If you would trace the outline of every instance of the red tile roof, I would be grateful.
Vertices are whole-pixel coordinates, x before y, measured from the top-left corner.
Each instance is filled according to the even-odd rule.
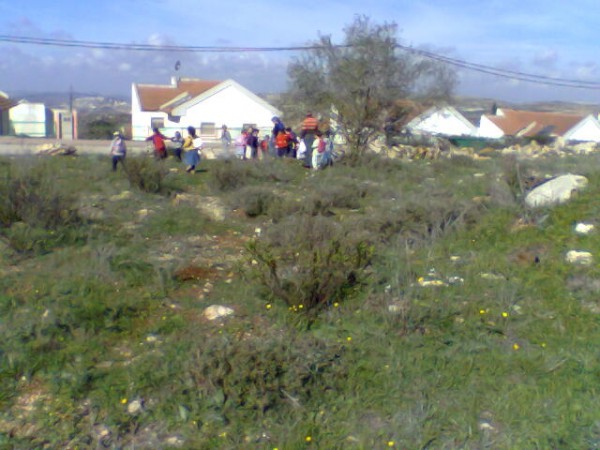
[[[4,96],[0,94],[0,110],[7,110],[14,106],[18,104],[18,103],[19,102]]]
[[[180,79],[173,85],[153,85],[137,84],[136,86],[142,111],[157,111],[162,110],[166,112],[171,109],[165,105],[179,96],[193,98],[222,83],[221,81],[204,80],[194,79]]]
[[[498,110],[504,115],[494,115],[486,114],[485,116],[503,131],[506,136],[520,136],[531,137],[540,135],[561,136],[585,118],[583,115],[554,113],[548,112],[522,111],[502,108]]]

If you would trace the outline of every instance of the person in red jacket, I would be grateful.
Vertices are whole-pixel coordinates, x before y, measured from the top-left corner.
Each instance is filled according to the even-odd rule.
[[[275,138],[275,142],[276,150],[277,157],[283,157],[287,155],[289,144],[289,137],[284,128],[278,132]]]
[[[154,155],[156,159],[163,159],[167,158],[167,151],[165,141],[169,139],[161,133],[158,128],[153,128],[153,134],[146,139],[146,141],[152,141],[154,149]]]

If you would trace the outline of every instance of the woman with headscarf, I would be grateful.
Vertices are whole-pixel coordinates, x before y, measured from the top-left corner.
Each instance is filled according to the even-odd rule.
[[[195,128],[192,126],[188,126],[187,130],[188,134],[185,139],[183,144],[184,156],[184,161],[187,165],[186,172],[189,173],[194,173],[196,167],[200,160],[199,151],[201,145],[200,138],[197,137]]]

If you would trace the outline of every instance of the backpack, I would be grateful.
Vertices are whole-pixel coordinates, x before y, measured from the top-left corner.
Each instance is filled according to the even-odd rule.
[[[289,142],[288,140],[288,136],[284,133],[280,132],[276,137],[276,147],[279,148],[285,148],[287,147]]]

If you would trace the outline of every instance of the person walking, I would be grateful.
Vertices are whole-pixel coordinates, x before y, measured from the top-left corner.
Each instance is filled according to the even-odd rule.
[[[228,155],[230,146],[232,142],[232,138],[227,126],[227,125],[223,124],[222,127],[221,136],[222,148],[226,155]]]
[[[113,134],[113,139],[110,145],[110,152],[112,163],[112,170],[115,171],[117,170],[117,164],[120,162],[123,167],[127,151],[126,145],[120,131],[115,131]]]
[[[198,164],[200,160],[199,151],[201,144],[200,138],[197,137],[195,128],[192,126],[188,126],[187,130],[188,134],[185,139],[183,144],[184,156],[184,161],[187,166],[185,171],[188,173],[194,173],[195,169]]]
[[[255,128],[252,128],[250,133],[248,136],[246,145],[250,148],[250,152],[249,159],[258,159],[259,137],[258,138],[259,130]]]
[[[286,133],[288,137],[288,143],[289,141],[287,153],[286,155],[287,157],[296,158],[296,151],[299,143],[298,138],[296,134],[292,129],[291,127],[287,127],[286,129]]]
[[[277,157],[281,158],[287,155],[289,144],[289,136],[285,130],[280,130],[275,139],[276,153]]]
[[[182,160],[182,149],[184,141],[180,132],[176,131],[173,138],[171,138],[171,142],[172,141],[174,146],[173,151],[173,155],[177,160],[181,162]]]
[[[246,145],[248,138],[248,134],[246,130],[242,130],[240,134],[236,137],[235,144],[235,149],[236,157],[241,160],[245,160],[245,153]]]
[[[306,151],[304,159],[304,167],[308,168],[312,167],[312,145],[315,139],[316,132],[318,131],[318,121],[309,111],[306,116],[302,124],[301,138],[304,142],[306,147]]]
[[[153,128],[153,134],[146,139],[146,141],[152,141],[154,149],[154,155],[156,160],[165,159],[167,156],[167,151],[165,141],[169,139],[160,132],[158,128]]]

